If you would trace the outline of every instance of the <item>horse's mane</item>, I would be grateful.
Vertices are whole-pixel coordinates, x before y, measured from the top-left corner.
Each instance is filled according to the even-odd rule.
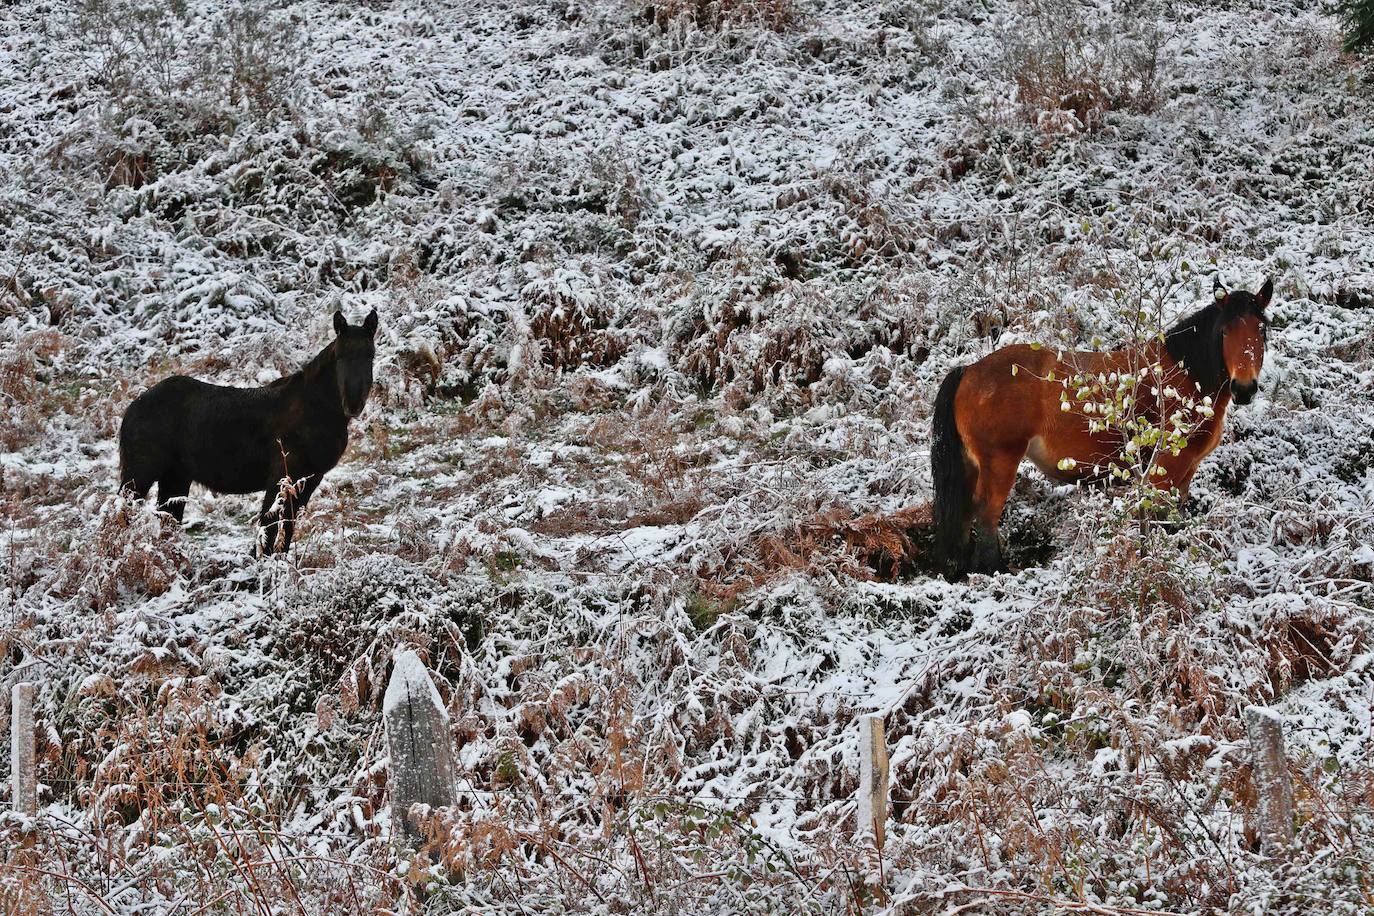
[[[1222,300],[1214,301],[1184,318],[1165,334],[1165,346],[1171,358],[1183,366],[1204,393],[1216,393],[1228,378],[1222,350],[1222,329],[1227,321],[1250,314],[1263,318],[1262,310],[1253,294],[1245,291],[1235,291],[1226,296],[1224,313]]]
[[[332,367],[336,359],[337,351],[336,342],[331,342],[298,371],[281,377],[266,386],[270,389],[279,389],[290,384],[295,380],[299,379],[308,384],[318,379],[321,375]]]

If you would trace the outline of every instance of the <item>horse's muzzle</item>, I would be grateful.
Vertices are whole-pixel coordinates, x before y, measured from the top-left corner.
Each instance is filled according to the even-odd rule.
[[[1239,405],[1247,405],[1252,402],[1258,390],[1258,381],[1254,380],[1247,383],[1242,383],[1232,379],[1231,384],[1231,390],[1234,401]]]

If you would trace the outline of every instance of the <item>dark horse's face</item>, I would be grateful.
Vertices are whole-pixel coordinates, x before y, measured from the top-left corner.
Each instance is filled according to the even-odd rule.
[[[349,418],[358,417],[365,405],[373,382],[374,342],[379,320],[374,308],[359,327],[350,326],[341,312],[335,312],[332,322],[336,333],[336,375],[342,409]]]
[[[1234,291],[1226,295],[1222,302],[1222,354],[1233,399],[1239,405],[1250,404],[1257,391],[1265,352],[1267,320],[1263,312],[1272,297],[1272,280],[1268,280],[1258,293]]]

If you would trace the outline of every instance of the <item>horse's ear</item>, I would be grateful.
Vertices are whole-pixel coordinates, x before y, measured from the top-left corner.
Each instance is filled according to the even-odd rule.
[[[1216,300],[1221,300],[1225,298],[1227,294],[1227,292],[1223,286],[1219,276],[1214,276],[1213,295]]]
[[[362,326],[365,331],[371,336],[375,336],[376,331],[378,327],[378,317],[375,306],[369,313],[365,319]]]
[[[1273,284],[1272,277],[1266,279],[1265,283],[1256,295],[1257,305],[1261,311],[1267,307],[1271,300],[1273,291]]]
[[[348,324],[346,319],[341,311],[336,311],[333,315],[333,327],[337,336],[342,337],[348,328]]]

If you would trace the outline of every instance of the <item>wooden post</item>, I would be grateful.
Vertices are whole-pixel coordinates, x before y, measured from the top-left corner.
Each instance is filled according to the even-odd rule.
[[[856,830],[859,835],[870,831],[876,848],[881,851],[885,842],[885,828],[888,812],[889,780],[889,763],[885,740],[884,717],[878,713],[860,717],[860,737],[861,767]]]
[[[1281,717],[1276,711],[1265,707],[1249,706],[1244,713],[1254,781],[1258,797],[1258,822],[1256,826],[1264,855],[1283,856],[1289,851],[1293,838],[1293,797],[1291,777],[1287,767]]]
[[[393,822],[409,842],[418,844],[424,840],[417,821],[409,815],[412,805],[422,803],[432,807],[451,806],[454,802],[453,768],[448,715],[438,691],[423,663],[413,650],[405,650],[396,656],[384,700],[383,715],[389,751]]]
[[[37,812],[37,797],[35,731],[33,715],[33,702],[35,694],[35,685],[30,682],[19,682],[12,687],[11,740],[11,797],[14,810],[29,817],[35,816]]]
[[[884,717],[880,714],[871,714],[860,717],[860,781],[856,815],[856,839],[861,839],[867,834],[871,834],[876,854],[876,867],[869,875],[867,880],[879,904],[886,905],[887,899],[883,854],[889,795],[889,762],[885,738]]]

